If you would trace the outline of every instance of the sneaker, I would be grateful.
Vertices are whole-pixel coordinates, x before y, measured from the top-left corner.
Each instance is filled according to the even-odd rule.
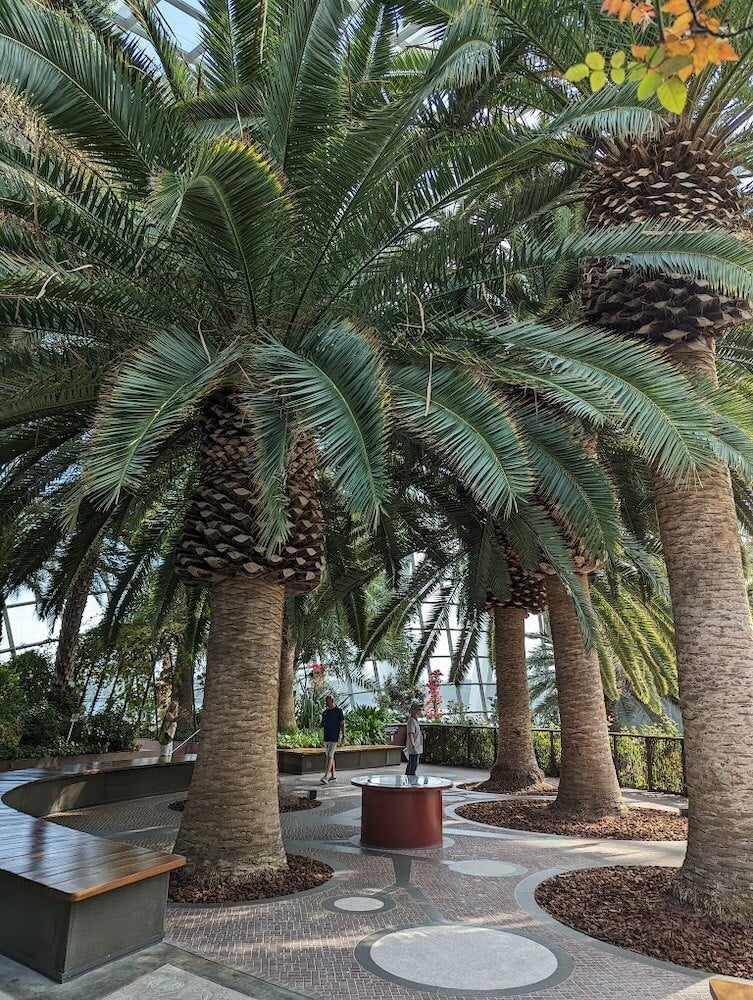
[[[336,782],[337,780],[336,776],[334,775],[333,775],[327,780],[331,783],[332,782]]]
[[[325,777],[320,778],[320,782],[322,785],[326,785],[328,781],[329,780]]]

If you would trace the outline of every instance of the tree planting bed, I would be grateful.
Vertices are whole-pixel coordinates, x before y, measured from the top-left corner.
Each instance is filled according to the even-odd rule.
[[[631,808],[624,814],[605,817],[595,820],[585,816],[561,815],[551,810],[549,801],[504,800],[468,803],[455,809],[456,814],[470,820],[498,827],[584,838],[653,841],[681,841],[687,839],[687,818],[674,812],[648,808]]]
[[[263,871],[245,882],[211,885],[196,884],[188,878],[175,878],[170,880],[169,899],[174,902],[192,904],[217,904],[243,902],[273,898],[300,892],[321,886],[333,876],[334,871],[330,866],[309,857],[288,854],[288,868],[281,870]]]
[[[489,780],[483,781],[475,781],[460,783],[455,787],[461,790],[487,792],[496,794],[530,796],[533,795],[555,795],[557,791],[557,787],[546,783],[534,786],[533,785],[521,790],[501,790],[492,786]]]
[[[307,796],[286,795],[280,799],[280,813],[286,813],[307,810],[319,807],[322,803],[316,799],[312,799]],[[168,809],[178,812],[182,812],[185,810],[186,798],[169,804]]]
[[[588,869],[561,875],[547,880],[536,889],[535,896],[537,903],[558,920],[599,940],[630,949],[644,955],[705,971],[745,978],[753,978],[753,928],[697,914],[679,903],[669,893],[675,869],[663,867],[617,867]]]

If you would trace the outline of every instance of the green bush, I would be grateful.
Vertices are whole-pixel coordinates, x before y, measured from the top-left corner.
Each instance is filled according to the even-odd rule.
[[[320,729],[308,728],[303,728],[287,732],[280,732],[277,736],[277,744],[278,748],[310,748],[323,747],[323,731]]]
[[[70,720],[62,715],[55,707],[46,702],[35,705],[24,709],[20,717],[23,733],[21,740],[21,747],[54,745],[58,740],[65,740],[70,726]]]
[[[102,711],[76,724],[74,731],[75,738],[79,741],[96,747],[98,752],[121,752],[131,750],[136,747],[136,733],[134,724],[127,721],[114,711]]]
[[[18,750],[23,730],[20,724],[9,722],[0,722],[0,759],[11,759],[19,756]]]
[[[67,739],[71,726],[70,720],[45,700],[33,705],[26,705],[20,708],[14,721],[0,720],[0,759],[41,758],[126,751],[134,749],[136,745],[135,727],[116,712],[103,712],[75,722],[70,743]],[[7,714],[7,705],[3,702],[3,713]]]
[[[392,713],[386,707],[358,706],[349,712],[346,717],[346,724],[347,742],[352,745],[375,745],[384,744],[387,738],[386,731],[387,726],[392,720]]]

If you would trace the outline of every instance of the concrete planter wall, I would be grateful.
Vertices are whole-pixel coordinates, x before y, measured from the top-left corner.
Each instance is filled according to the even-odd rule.
[[[393,745],[383,745],[379,746],[348,746],[337,749],[336,764],[338,770],[351,770],[393,766],[400,764],[402,757],[401,747]],[[326,765],[326,756],[323,748],[278,749],[278,768],[282,774],[305,774],[323,772]]]

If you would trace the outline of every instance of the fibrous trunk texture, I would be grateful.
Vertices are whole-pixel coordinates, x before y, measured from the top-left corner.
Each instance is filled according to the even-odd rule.
[[[278,703],[278,731],[288,731],[296,728],[296,722],[294,692],[294,686],[296,651],[296,647],[291,635],[286,615],[283,622],[280,664],[279,698]]]
[[[681,706],[684,726],[686,775],[689,800],[689,827],[687,855],[673,887],[678,898],[703,911],[753,923],[753,677],[753,631],[743,570],[734,501],[729,471],[720,465],[689,486],[673,485],[660,476],[655,476],[655,497],[672,599]],[[677,363],[715,382],[715,364],[712,349],[686,348],[671,352]]]
[[[196,764],[175,850],[189,859],[185,875],[199,883],[239,882],[263,869],[283,867],[287,863],[282,843],[278,806],[276,741],[279,661],[284,595],[282,584],[238,579],[216,583],[212,591],[212,619],[207,651],[207,675],[203,705],[201,751]]]
[[[289,593],[307,592],[318,585],[323,564],[323,531],[316,476],[317,454],[314,444],[308,438],[299,438],[292,448],[285,479],[285,491],[288,502],[289,534],[281,551],[269,551],[261,539],[262,505],[255,481],[259,460],[255,428],[239,396],[218,392],[205,406],[202,415],[202,437],[199,460],[202,475],[196,494],[187,514],[176,557],[176,572],[187,585],[204,585],[230,578],[261,579],[285,584]]]
[[[93,560],[84,567],[73,582],[66,598],[62,615],[54,666],[53,686],[50,694],[52,702],[63,712],[70,713],[76,711],[79,703],[79,695],[76,684],[76,656],[81,625],[97,562]]]
[[[503,792],[521,790],[544,783],[544,775],[538,765],[534,751],[527,674],[525,643],[525,623],[527,612],[523,608],[508,607],[494,609],[495,651],[498,732],[496,760],[491,770],[490,778],[485,787]]]
[[[547,577],[547,594],[561,725],[562,750],[559,789],[553,809],[599,816],[621,811],[625,808],[611,753],[601,676],[597,655],[594,650],[586,650],[573,601],[558,577],[551,575]],[[581,579],[584,590],[588,594],[588,577],[584,574]]]

